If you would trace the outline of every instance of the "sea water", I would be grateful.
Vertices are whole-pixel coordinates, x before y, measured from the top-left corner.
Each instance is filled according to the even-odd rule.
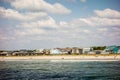
[[[0,61],[0,80],[120,80],[120,62],[118,61],[81,61],[83,62],[79,61],[58,61],[42,60],[43,61],[37,60],[29,61]]]

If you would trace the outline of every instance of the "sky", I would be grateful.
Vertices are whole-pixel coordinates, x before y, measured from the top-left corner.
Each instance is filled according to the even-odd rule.
[[[0,49],[2,50],[6,50],[27,49],[36,49],[47,48],[66,47],[82,47],[101,46],[120,45],[120,5],[119,7],[120,0],[0,0]]]

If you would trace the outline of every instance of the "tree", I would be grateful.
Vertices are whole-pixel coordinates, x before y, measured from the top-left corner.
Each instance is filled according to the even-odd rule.
[[[105,46],[93,46],[93,48],[92,46],[93,50],[103,50],[107,47]]]

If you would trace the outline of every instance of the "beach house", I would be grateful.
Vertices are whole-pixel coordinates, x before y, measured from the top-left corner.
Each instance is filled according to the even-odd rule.
[[[73,47],[72,50],[72,54],[82,54],[82,49],[77,47]]]
[[[113,46],[109,46],[104,49],[106,50],[103,50],[102,54],[110,54],[114,53],[115,54],[119,53],[120,47],[115,45]]]
[[[50,50],[50,54],[62,54],[62,51],[59,49],[55,48]]]
[[[93,48],[83,48],[83,49],[82,53],[85,54],[93,54],[94,52],[93,53]]]
[[[44,49],[36,49],[34,52],[34,53],[39,54],[44,54],[43,51],[44,53]]]

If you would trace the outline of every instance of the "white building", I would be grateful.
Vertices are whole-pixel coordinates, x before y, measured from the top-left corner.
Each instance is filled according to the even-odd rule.
[[[82,49],[81,48],[73,47],[72,50],[72,54],[77,54],[75,53],[79,54],[82,54]]]
[[[36,48],[35,53],[43,53],[44,49],[37,49]]]
[[[83,48],[83,54],[93,54],[93,48]]]
[[[62,51],[58,49],[51,49],[50,52],[50,54],[62,54]]]

